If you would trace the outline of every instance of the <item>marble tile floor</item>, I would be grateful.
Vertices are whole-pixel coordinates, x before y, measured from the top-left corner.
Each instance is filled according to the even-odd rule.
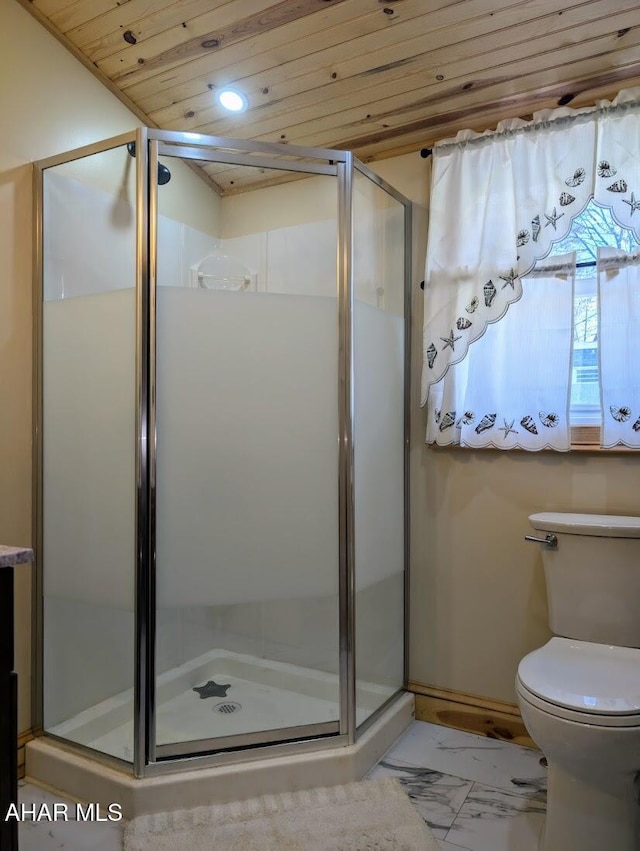
[[[395,776],[399,778],[416,808],[431,828],[443,851],[537,851],[546,811],[546,769],[540,765],[541,753],[519,746],[415,720],[410,727],[370,773],[368,777]],[[69,804],[67,821],[25,821],[20,824],[20,851],[122,851],[122,822],[80,822],[76,820],[74,806]],[[21,782],[20,803],[48,803],[50,807],[64,799],[29,782]]]
[[[537,851],[545,819],[546,805],[546,769],[540,764],[541,752],[523,747],[419,721],[415,721],[393,747],[370,773],[368,777],[397,776],[416,808],[431,828],[443,851]]]

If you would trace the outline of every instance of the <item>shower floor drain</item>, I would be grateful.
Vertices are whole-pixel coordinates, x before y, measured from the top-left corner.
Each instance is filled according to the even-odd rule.
[[[225,701],[217,704],[213,706],[213,711],[223,714],[230,714],[240,710],[242,708],[240,703],[234,702]]]

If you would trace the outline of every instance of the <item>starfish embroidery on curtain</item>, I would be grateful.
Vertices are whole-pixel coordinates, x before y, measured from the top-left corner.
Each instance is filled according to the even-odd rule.
[[[630,200],[622,199],[624,203],[628,204],[630,207],[630,217],[632,216],[635,210],[640,210],[640,200],[636,201],[634,193],[632,191],[631,195]]]
[[[509,424],[505,418],[504,421],[504,426],[499,429],[504,432],[504,438],[506,439],[510,433],[518,434],[518,432],[513,428],[515,420],[512,420]]]
[[[554,206],[552,215],[545,214],[545,217],[547,220],[545,227],[551,224],[556,231],[557,222],[565,213],[558,214]]]
[[[507,276],[499,276],[505,283],[502,288],[503,290],[508,285],[510,285],[512,289],[515,289],[514,284],[515,280],[519,277],[513,268],[512,268]]]
[[[455,344],[462,336],[454,336],[453,328],[448,338],[440,338],[444,343],[443,349],[450,345],[452,351],[455,351]]]

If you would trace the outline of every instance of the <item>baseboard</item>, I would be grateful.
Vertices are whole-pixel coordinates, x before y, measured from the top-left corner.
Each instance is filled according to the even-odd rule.
[[[462,730],[532,748],[538,748],[525,728],[517,705],[478,696],[430,686],[417,682],[409,681],[408,688],[416,695],[415,699],[416,719]]]
[[[32,729],[31,729],[19,734],[17,743],[18,765],[18,775],[19,779],[23,778],[25,774],[25,745],[35,737]]]

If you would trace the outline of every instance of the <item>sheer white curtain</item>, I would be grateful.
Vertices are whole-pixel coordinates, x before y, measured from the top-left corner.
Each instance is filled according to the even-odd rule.
[[[621,444],[634,448],[640,447],[640,253],[629,254],[610,248],[602,248],[598,255],[599,345],[602,413],[601,442],[603,447],[611,447]]]
[[[583,110],[560,109],[537,114],[531,123],[516,119],[501,124],[495,133],[476,134],[468,130],[434,148],[428,246],[425,277],[425,309],[422,402],[428,406],[427,441],[482,446],[569,449],[569,412],[571,369],[564,364],[572,343],[571,294],[573,275],[565,262],[561,272],[547,270],[547,277],[530,274],[536,262],[548,255],[554,243],[567,236],[574,219],[592,199],[611,210],[615,220],[640,232],[640,89],[623,91],[614,102]],[[542,363],[534,368],[534,360],[545,361],[551,348],[558,358],[558,369],[549,371]],[[515,325],[512,332],[493,330],[494,323]],[[541,391],[547,375],[552,379],[547,392]],[[478,416],[486,427],[495,414],[493,425],[479,430]],[[565,333],[568,339],[561,348],[557,340]]]

